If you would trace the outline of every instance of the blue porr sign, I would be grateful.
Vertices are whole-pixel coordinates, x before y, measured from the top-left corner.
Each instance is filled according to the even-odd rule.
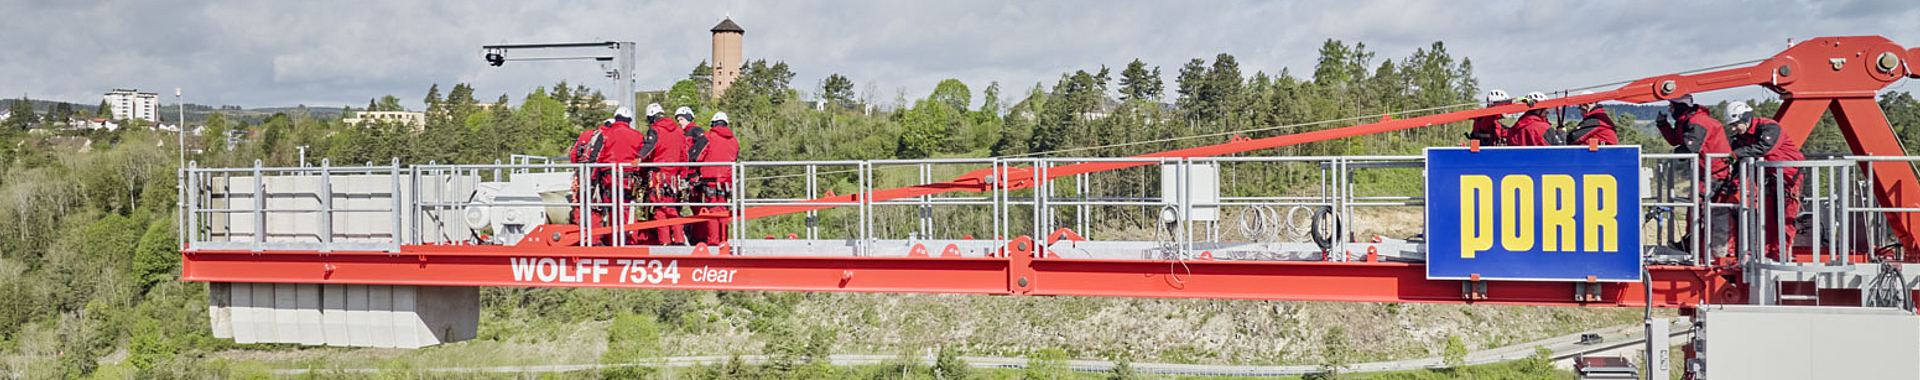
[[[1428,279],[1570,281],[1636,282],[1641,280],[1640,230],[1639,146],[1611,146],[1592,151],[1585,147],[1480,148],[1477,152],[1464,148],[1430,148],[1426,150],[1427,275]]]

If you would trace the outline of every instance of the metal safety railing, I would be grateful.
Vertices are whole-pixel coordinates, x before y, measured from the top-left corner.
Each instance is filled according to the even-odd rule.
[[[875,252],[873,243],[891,240],[976,240],[1001,245],[1014,236],[1045,237],[1062,228],[1095,240],[1151,242],[1166,258],[1186,259],[1205,251],[1205,245],[1233,242],[1311,244],[1331,261],[1356,261],[1351,244],[1379,242],[1358,236],[1364,230],[1417,242],[1424,223],[1424,158],[1420,156],[1208,157],[1179,158],[1013,158],[617,164],[559,163],[533,156],[515,156],[506,163],[335,167],[324,160],[318,167],[184,168],[183,237],[190,250],[397,250],[409,244],[513,244],[501,235],[528,232],[538,224],[573,224],[586,236],[628,236],[627,222],[641,221],[649,208],[727,209],[727,240],[789,237],[808,241],[845,240],[856,255]],[[1715,222],[1703,210],[1738,210],[1740,203],[1717,202],[1694,191],[1716,186],[1700,154],[1646,154],[1641,156],[1645,184],[1643,234],[1693,255],[1676,263],[1708,263],[1705,234]],[[1014,191],[997,185],[984,192],[956,192],[881,200],[863,196],[840,202],[808,202],[828,208],[748,220],[747,209],[938,182],[984,168],[1003,180],[1018,172],[1048,178],[1054,168],[1085,163],[1139,164],[1129,168],[1063,176]],[[714,167],[729,167],[731,195],[720,203],[682,197],[667,201],[634,196],[629,176],[609,176],[596,187],[592,173],[642,171],[667,167]],[[538,213],[538,218],[522,218],[518,232],[474,225],[500,211]],[[583,239],[582,245],[627,246],[637,242],[624,238]]]
[[[1889,218],[1909,217],[1920,212],[1920,207],[1885,206],[1876,194],[1876,167],[1895,162],[1903,170],[1920,161],[1920,157],[1856,156],[1832,156],[1801,161],[1769,162],[1748,158],[1736,163],[1734,179],[1719,191],[1742,206],[1728,220],[1735,225],[1728,239],[1734,248],[1729,252],[1745,269],[1751,299],[1764,305],[1794,302],[1817,304],[1826,300],[1821,293],[1828,289],[1860,290],[1862,305],[1913,308],[1909,291],[1914,280],[1903,274],[1904,251],[1889,227]],[[1789,287],[1788,282],[1807,284]]]

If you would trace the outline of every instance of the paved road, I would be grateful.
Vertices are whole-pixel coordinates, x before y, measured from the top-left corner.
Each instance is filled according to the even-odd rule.
[[[1554,351],[1553,359],[1558,362],[1569,360],[1577,355],[1629,351],[1640,348],[1643,332],[1639,324],[1598,329],[1509,346],[1471,352],[1463,359],[1470,365],[1517,360],[1533,355],[1537,347],[1546,347]],[[1285,376],[1318,373],[1317,365],[1257,366],[1163,363],[1129,363],[1135,371],[1149,374],[1227,376]],[[640,365],[662,367],[684,367],[726,363],[732,356],[681,356],[656,359],[647,363],[435,368],[426,371],[441,372],[532,373],[582,371]],[[1351,364],[1347,372],[1401,371],[1444,367],[1440,356],[1414,359]],[[1023,369],[1028,359],[1001,357],[968,357],[962,358],[974,368]],[[899,360],[897,355],[849,355],[829,356],[831,364],[845,366],[883,364]],[[1113,362],[1096,360],[1068,360],[1067,367],[1074,371],[1103,372],[1111,370]],[[1678,339],[1684,339],[1690,326],[1677,322],[1668,338],[1671,345]],[[1600,343],[1589,345],[1578,344],[1579,337],[1586,333],[1599,334],[1603,339]],[[751,364],[761,364],[769,359],[763,355],[741,355],[742,361]],[[282,369],[273,372],[282,375],[306,374],[310,369]],[[338,371],[353,373],[376,372],[380,369],[342,369]],[[934,357],[919,358],[923,365],[932,365]],[[321,369],[316,371],[329,372],[334,370]]]

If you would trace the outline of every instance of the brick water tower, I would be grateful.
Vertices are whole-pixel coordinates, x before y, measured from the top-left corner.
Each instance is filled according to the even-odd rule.
[[[717,98],[723,95],[740,74],[743,66],[742,49],[742,38],[745,31],[728,17],[710,30],[712,34],[712,56],[711,96]]]

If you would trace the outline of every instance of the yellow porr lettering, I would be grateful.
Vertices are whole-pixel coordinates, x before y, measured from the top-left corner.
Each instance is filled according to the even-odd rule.
[[[1535,216],[1533,207],[1535,187],[1531,177],[1517,174],[1504,176],[1500,182],[1500,194],[1503,201],[1500,213],[1500,235],[1502,248],[1510,252],[1527,251],[1532,249],[1534,242],[1534,222]]]
[[[1541,229],[1543,250],[1549,252],[1570,252],[1577,251],[1575,237],[1578,233],[1574,218],[1576,210],[1573,204],[1577,199],[1575,182],[1571,175],[1546,175],[1541,178],[1541,191],[1542,195],[1541,206]]]
[[[1490,177],[1482,175],[1464,175],[1459,177],[1460,185],[1460,233],[1461,241],[1460,254],[1462,258],[1474,259],[1476,252],[1493,248],[1493,227],[1492,210],[1494,186]]]
[[[1618,252],[1618,239],[1621,233],[1616,220],[1619,206],[1617,202],[1618,186],[1616,178],[1609,175],[1589,174],[1583,176],[1585,198],[1583,214],[1584,226],[1584,250],[1588,252]]]

